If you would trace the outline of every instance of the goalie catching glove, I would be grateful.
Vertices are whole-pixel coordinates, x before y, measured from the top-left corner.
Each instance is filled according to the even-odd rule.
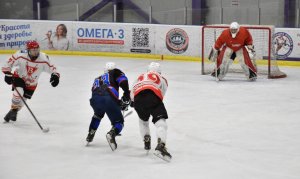
[[[60,77],[59,73],[52,73],[51,75],[50,82],[53,87],[56,87],[59,83],[59,79]]]
[[[249,56],[251,60],[254,59],[255,59],[256,53],[254,49],[254,45],[247,45],[246,48],[248,52]]]

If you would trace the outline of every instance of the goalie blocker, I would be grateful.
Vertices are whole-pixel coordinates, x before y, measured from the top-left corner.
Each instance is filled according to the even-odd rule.
[[[215,62],[216,61],[219,54],[219,52],[220,51],[216,50],[213,46],[209,54],[208,58],[211,62]]]

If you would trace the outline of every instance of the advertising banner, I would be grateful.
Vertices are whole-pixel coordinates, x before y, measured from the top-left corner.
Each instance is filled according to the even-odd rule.
[[[294,28],[276,28],[275,31],[275,33],[273,37],[274,50],[276,54],[278,60],[299,60],[300,58],[300,29]]]
[[[71,38],[72,26],[71,22],[64,22],[64,25],[60,22],[50,21],[13,21],[7,20],[9,21],[0,21],[0,49],[24,49],[25,47],[26,41],[31,40],[35,40],[39,42],[41,49],[48,50],[68,50],[72,49],[72,43]]]
[[[90,23],[79,22],[77,23],[73,23],[73,50],[78,51],[92,51],[115,52],[126,52],[126,39],[130,38],[127,32],[128,27],[118,24]]]
[[[8,20],[0,20],[0,50],[24,49],[26,41],[31,40],[35,40],[39,42],[42,50],[58,50],[75,51],[98,52],[142,53],[147,54],[201,57],[201,26],[169,25],[145,24],[121,23],[111,23],[64,21]],[[273,38],[273,44],[274,50],[278,59],[296,60],[300,60],[300,30],[295,28],[276,28]],[[258,39],[254,33],[253,37],[254,41]]]
[[[201,53],[200,46],[200,27],[194,26],[170,26],[163,25],[159,26],[156,26],[155,32],[156,32],[155,40],[156,42],[156,54],[176,55],[191,56],[200,56],[200,51]]]

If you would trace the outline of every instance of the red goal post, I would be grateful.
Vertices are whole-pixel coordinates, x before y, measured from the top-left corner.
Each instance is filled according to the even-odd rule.
[[[240,25],[247,28],[251,34],[253,39],[253,44],[255,48],[256,54],[256,59],[258,75],[266,75],[270,78],[283,78],[287,76],[284,72],[280,71],[280,70],[277,64],[276,56],[274,52],[273,40],[272,39],[274,32],[274,26],[249,25]],[[204,76],[204,74],[210,74],[214,69],[215,63],[209,61],[208,58],[209,53],[217,38],[218,38],[222,31],[229,27],[229,25],[208,25],[202,27],[202,43],[201,41],[202,49],[202,61],[201,72]],[[229,73],[233,72],[234,73],[242,72],[242,70],[237,63],[238,60],[234,60],[234,64],[230,67]]]

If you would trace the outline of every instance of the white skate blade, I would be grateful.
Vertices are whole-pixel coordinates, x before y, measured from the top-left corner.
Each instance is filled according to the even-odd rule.
[[[159,151],[155,151],[153,154],[157,157],[167,162],[171,162],[171,158],[167,156],[162,156],[162,155]]]
[[[112,137],[108,134],[107,133],[106,138],[108,143],[112,151],[116,150],[117,146],[115,144],[110,142],[111,138]]]

